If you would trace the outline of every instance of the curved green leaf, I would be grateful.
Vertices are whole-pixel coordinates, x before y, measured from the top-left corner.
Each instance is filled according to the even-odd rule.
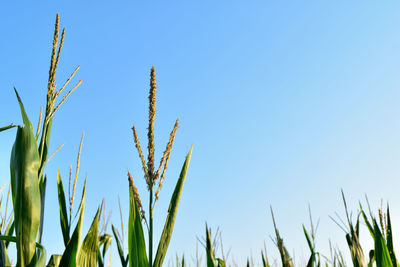
[[[0,132],[13,128],[18,126],[12,124],[11,125],[5,126],[0,128]]]
[[[108,234],[103,234],[100,238],[99,244],[100,242],[99,246],[103,245],[103,247],[102,256],[105,257],[105,255],[108,249],[111,244],[112,240],[112,236]]]
[[[187,172],[190,162],[193,147],[192,145],[189,151],[184,162],[180,175],[171,198],[168,213],[162,234],[159,243],[156,255],[154,262],[154,267],[162,267],[163,262],[167,251],[168,247],[172,234],[175,220],[178,208],[181,195],[186,177]]]
[[[98,208],[98,209],[92,223],[90,228],[85,238],[79,251],[78,260],[78,266],[81,267],[88,267],[97,266],[97,258],[99,249],[98,244],[98,230],[99,226],[100,208]]]
[[[21,113],[24,123],[24,127],[18,127],[16,139],[12,149],[10,164],[11,180],[15,222],[15,227],[17,239],[17,266],[24,266],[30,263],[36,251],[36,239],[40,222],[41,207],[39,186],[38,181],[38,172],[40,164],[38,150],[36,140],[32,131],[32,127],[16,89],[15,92],[21,109]]]

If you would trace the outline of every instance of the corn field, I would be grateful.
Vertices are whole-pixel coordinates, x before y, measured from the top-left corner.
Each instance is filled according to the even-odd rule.
[[[60,88],[56,81],[56,73],[64,43],[65,29],[60,32],[59,14],[57,15],[55,25],[50,61],[45,108],[40,110],[39,124],[34,128],[23,104],[24,97],[14,88],[16,100],[22,120],[22,125],[9,124],[0,128],[0,132],[7,131],[16,131],[15,138],[10,157],[10,177],[9,186],[1,189],[5,202],[1,201],[0,231],[0,266],[35,267],[53,266],[68,267],[78,267],[111,266],[111,244],[115,243],[118,249],[117,254],[122,267],[131,267],[192,266],[184,255],[177,256],[168,263],[166,256],[173,232],[183,189],[189,168],[193,146],[188,151],[169,201],[168,213],[163,226],[154,224],[155,213],[154,208],[160,200],[159,194],[164,182],[176,133],[179,126],[179,119],[174,123],[160,160],[155,158],[155,145],[154,130],[155,126],[157,85],[155,67],[150,69],[150,79],[147,139],[147,149],[141,145],[135,124],[132,128],[132,138],[140,161],[147,192],[139,192],[129,169],[127,173],[126,185],[129,196],[129,219],[119,227],[111,222],[111,232],[106,231],[108,222],[102,225],[100,218],[105,211],[103,203],[99,203],[96,214],[86,215],[91,221],[90,227],[86,234],[82,232],[85,215],[86,197],[86,179],[79,195],[77,185],[82,145],[84,140],[83,135],[79,146],[76,167],[65,176],[59,170],[56,177],[47,177],[46,165],[60,148],[51,154],[49,150],[54,116],[67,99],[74,97],[81,81],[73,81],[79,65]],[[343,231],[348,247],[339,249],[332,246],[330,255],[321,255],[315,243],[316,230],[310,215],[310,229],[303,225],[304,237],[308,243],[309,257],[306,267],[332,266],[377,267],[400,266],[394,250],[392,228],[389,206],[384,210],[379,208],[377,215],[360,204],[354,221],[351,215],[342,191],[345,215],[345,220],[331,218]],[[197,255],[193,266],[222,267],[229,266],[242,266],[229,259],[229,253],[224,252],[222,239],[218,233],[213,236],[211,229],[206,225],[203,239],[198,242],[205,257]],[[46,229],[43,224],[46,213],[46,194],[52,193],[56,190],[58,197],[60,234],[57,238],[63,241],[64,250],[61,254],[48,255],[45,249],[52,245],[42,243],[42,236]],[[294,260],[285,245],[284,240],[279,231],[272,208],[271,215],[274,227],[274,242],[280,257],[280,265],[284,267],[295,266]],[[368,251],[363,250],[359,239],[360,227],[366,227],[375,246]],[[263,267],[274,266],[264,246],[256,262],[261,262]],[[47,179],[56,179],[58,188],[47,188]],[[124,224],[127,228],[128,250],[124,250]],[[249,257],[246,266],[259,266]],[[162,229],[160,237],[154,236],[155,227]],[[147,197],[149,205],[145,207],[140,200]],[[12,258],[9,251],[15,247],[16,255]],[[351,262],[345,261],[348,254]],[[77,221],[72,219],[77,213]],[[64,183],[67,176],[68,183]],[[68,184],[68,189],[63,185]]]

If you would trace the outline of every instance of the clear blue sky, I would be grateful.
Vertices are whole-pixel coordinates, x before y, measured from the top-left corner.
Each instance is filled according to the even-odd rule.
[[[50,253],[62,253],[62,236],[60,231],[56,187],[56,172],[59,167],[66,184],[70,163],[74,166],[81,133],[85,131],[79,187],[88,174],[87,208],[85,215],[85,232],[103,196],[112,212],[112,223],[120,225],[117,196],[121,196],[126,222],[128,195],[126,169],[131,170],[144,200],[145,188],[130,129],[134,122],[145,147],[149,70],[153,64],[156,68],[158,87],[156,130],[157,159],[161,155],[176,117],[180,117],[180,124],[160,200],[156,208],[156,239],[161,232],[170,197],[186,153],[194,143],[193,157],[181,201],[168,257],[184,253],[189,257],[195,253],[196,236],[203,236],[205,221],[215,229],[219,226],[223,233],[225,250],[231,249],[236,261],[243,264],[247,256],[252,254],[257,261],[265,239],[271,256],[277,257],[276,249],[268,236],[274,232],[268,206],[273,206],[279,228],[290,251],[295,251],[298,264],[308,253],[300,224],[308,222],[307,205],[311,205],[314,218],[321,218],[316,245],[327,255],[328,237],[347,252],[342,231],[327,217],[337,211],[343,215],[339,188],[344,188],[351,208],[355,211],[359,200],[367,193],[374,208],[380,205],[380,197],[391,202],[395,234],[400,232],[400,198],[399,193],[400,179],[400,3],[393,1],[264,1],[149,1],[145,4],[134,1],[68,1],[41,1],[33,3],[0,3],[0,125],[20,122],[18,107],[12,88],[17,87],[32,121],[36,124],[40,106],[44,104],[54,19],[57,12],[61,14],[61,26],[66,28],[66,37],[57,79],[61,85],[78,64],[82,66],[75,80],[82,79],[83,83],[56,115],[51,142],[52,152],[61,144],[66,144],[47,167],[48,181],[44,243]],[[11,130],[0,135],[0,184],[9,182],[8,162],[15,131]],[[115,245],[113,249],[115,267],[118,261]],[[370,238],[363,233],[362,240]]]

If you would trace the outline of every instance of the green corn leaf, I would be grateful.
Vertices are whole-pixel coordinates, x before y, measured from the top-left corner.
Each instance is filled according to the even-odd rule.
[[[50,139],[52,124],[53,119],[51,118],[48,124],[44,124],[43,126],[42,135],[45,134],[44,138],[41,138],[41,140],[39,146],[39,155],[41,160],[40,165],[39,174],[38,172],[39,177],[42,177],[43,171],[47,161],[47,159],[50,143]]]
[[[312,254],[314,254],[314,248],[312,243],[311,238],[310,238],[308,233],[303,224],[303,231],[305,235],[309,248]]]
[[[104,263],[102,258],[100,250],[98,250],[97,257],[98,267],[104,267]]]
[[[278,229],[275,222],[274,216],[272,210],[272,206],[271,208],[271,212],[274,226],[275,230],[276,240],[276,245],[278,248],[280,255],[283,267],[293,267],[294,265],[289,253],[284,245],[283,240],[280,236]]]
[[[217,258],[218,267],[226,267],[226,265],[225,261],[219,258]]]
[[[40,244],[39,243],[35,243],[35,248],[37,248],[40,252],[40,256],[39,258],[35,257],[37,256],[36,252],[32,260],[29,264],[22,266],[33,267],[45,267],[46,251],[44,247]],[[0,240],[17,243],[17,238],[13,236],[8,236],[0,235]],[[19,266],[18,264],[17,262],[17,266]],[[10,265],[6,265],[7,267]]]
[[[361,205],[361,203],[359,204],[360,208],[361,214],[363,218],[370,233],[373,238],[374,238],[374,230],[365,213]]]
[[[32,261],[28,266],[29,267],[45,267],[46,265],[46,250],[41,245],[37,243],[36,245],[39,250],[39,251],[36,252]]]
[[[60,265],[62,255],[59,255],[53,254],[50,259],[46,267],[59,267]]]
[[[11,264],[11,262],[8,255],[7,247],[6,246],[4,250],[5,256],[5,267],[13,266]],[[10,241],[5,241],[8,242]]]
[[[16,95],[20,108],[21,114],[23,120],[24,126],[29,127],[27,128],[32,129],[32,126],[30,121],[27,115],[21,99],[15,87],[14,90],[14,91]]]
[[[128,230],[128,239],[129,261],[129,267],[144,266],[148,266],[148,260],[146,252],[146,248],[142,226],[141,217],[138,208],[137,203],[135,199],[133,185],[129,185],[129,207]]]
[[[312,254],[309,259],[307,263],[306,267],[313,267],[314,265],[314,254]]]
[[[111,236],[107,234],[104,234],[99,237],[99,241],[98,260],[98,267],[104,267],[105,263],[105,256],[107,251],[110,246],[112,240],[112,236]],[[101,250],[101,246],[103,246],[102,253]]]
[[[156,255],[154,262],[154,267],[161,267],[163,263],[168,247],[172,234],[175,220],[179,204],[180,199],[182,192],[191,157],[193,147],[192,145],[189,151],[184,162],[180,175],[171,198],[168,213],[162,234],[159,243]]]
[[[390,256],[389,252],[384,239],[378,225],[374,219],[374,225],[375,245],[375,256],[376,266],[379,267],[389,267],[393,266]]]
[[[103,258],[104,258],[107,251],[112,241],[112,236],[107,234],[103,234],[100,238],[100,244],[99,246],[103,245],[103,249],[102,254]]]
[[[32,130],[31,124],[27,116],[21,100],[16,90],[15,91],[19,103],[24,124],[24,127],[18,127],[16,139],[12,150],[10,164],[12,194],[15,220],[15,227],[17,239],[17,266],[24,266],[31,262],[36,250],[36,239],[40,222],[41,207],[39,186],[38,179],[38,171],[40,164],[38,150],[36,140]]]
[[[312,267],[314,266],[315,258],[314,246],[313,245],[310,237],[303,224],[303,231],[305,235],[309,248],[311,252],[311,255],[308,262],[306,266],[308,267]]]
[[[5,236],[12,236],[12,234],[14,230],[14,221],[11,216],[11,219],[9,221],[4,233]],[[9,242],[10,241],[5,241],[5,247],[8,248]]]
[[[2,127],[0,128],[0,132],[13,128],[18,126],[12,124],[4,127]]]
[[[78,260],[78,266],[81,267],[88,267],[97,266],[97,258],[99,249],[98,244],[98,233],[100,213],[100,208],[98,208],[98,209],[92,223],[90,228],[85,238],[79,251]]]
[[[67,212],[65,196],[64,189],[60,173],[58,169],[57,175],[57,179],[58,197],[60,213],[60,224],[62,232],[64,243],[66,247],[68,243],[68,242],[70,238],[69,234],[70,228],[68,220],[68,216]]]
[[[81,202],[79,208],[79,216],[77,224],[73,233],[70,240],[69,241],[63,254],[60,263],[60,267],[76,267],[77,265],[77,259],[79,244],[81,235],[84,213],[85,205],[86,185],[86,181],[85,179],[82,195]]]
[[[390,215],[389,206],[388,204],[387,211],[387,227],[386,231],[387,243],[388,250],[394,267],[398,265],[394,250],[393,243],[392,231]]]
[[[126,267],[128,262],[127,261],[125,258],[122,243],[119,237],[118,230],[112,224],[112,231],[114,235],[116,241],[118,252],[120,258],[121,264],[124,267]]]
[[[212,245],[211,234],[209,230],[207,224],[206,227],[206,249],[207,263],[207,267],[217,267],[216,260],[215,262],[215,257],[213,247]]]
[[[41,243],[43,230],[44,222],[45,201],[46,189],[47,181],[47,177],[45,174],[44,179],[40,179],[39,184],[40,193],[41,207],[41,212],[39,228],[39,240],[38,238],[39,243]]]

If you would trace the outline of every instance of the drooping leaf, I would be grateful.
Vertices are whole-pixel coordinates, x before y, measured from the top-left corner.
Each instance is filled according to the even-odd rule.
[[[5,126],[0,128],[0,132],[13,128],[18,126],[12,124],[11,125]]]
[[[24,266],[30,263],[36,251],[36,239],[40,222],[41,207],[40,198],[40,193],[38,181],[39,158],[37,145],[35,137],[32,131],[32,127],[24,108],[21,100],[16,90],[15,91],[19,103],[24,124],[24,127],[18,127],[16,139],[12,149],[10,164],[12,196],[14,209],[15,227],[17,239],[17,266]]]
[[[159,243],[154,262],[154,267],[162,267],[163,262],[165,257],[172,234],[179,203],[187,173],[190,162],[193,146],[192,146],[189,151],[184,162],[180,175],[171,198],[168,213],[162,234]]]
[[[99,237],[99,241],[98,260],[98,267],[104,267],[105,263],[105,256],[107,251],[110,246],[112,240],[112,236],[111,236],[107,234],[104,234]],[[101,250],[101,246],[103,246],[102,251]]]
[[[100,241],[100,246],[103,245],[103,247],[102,256],[104,257],[108,249],[111,244],[112,240],[112,236],[108,234],[103,234],[102,236],[101,234]]]

